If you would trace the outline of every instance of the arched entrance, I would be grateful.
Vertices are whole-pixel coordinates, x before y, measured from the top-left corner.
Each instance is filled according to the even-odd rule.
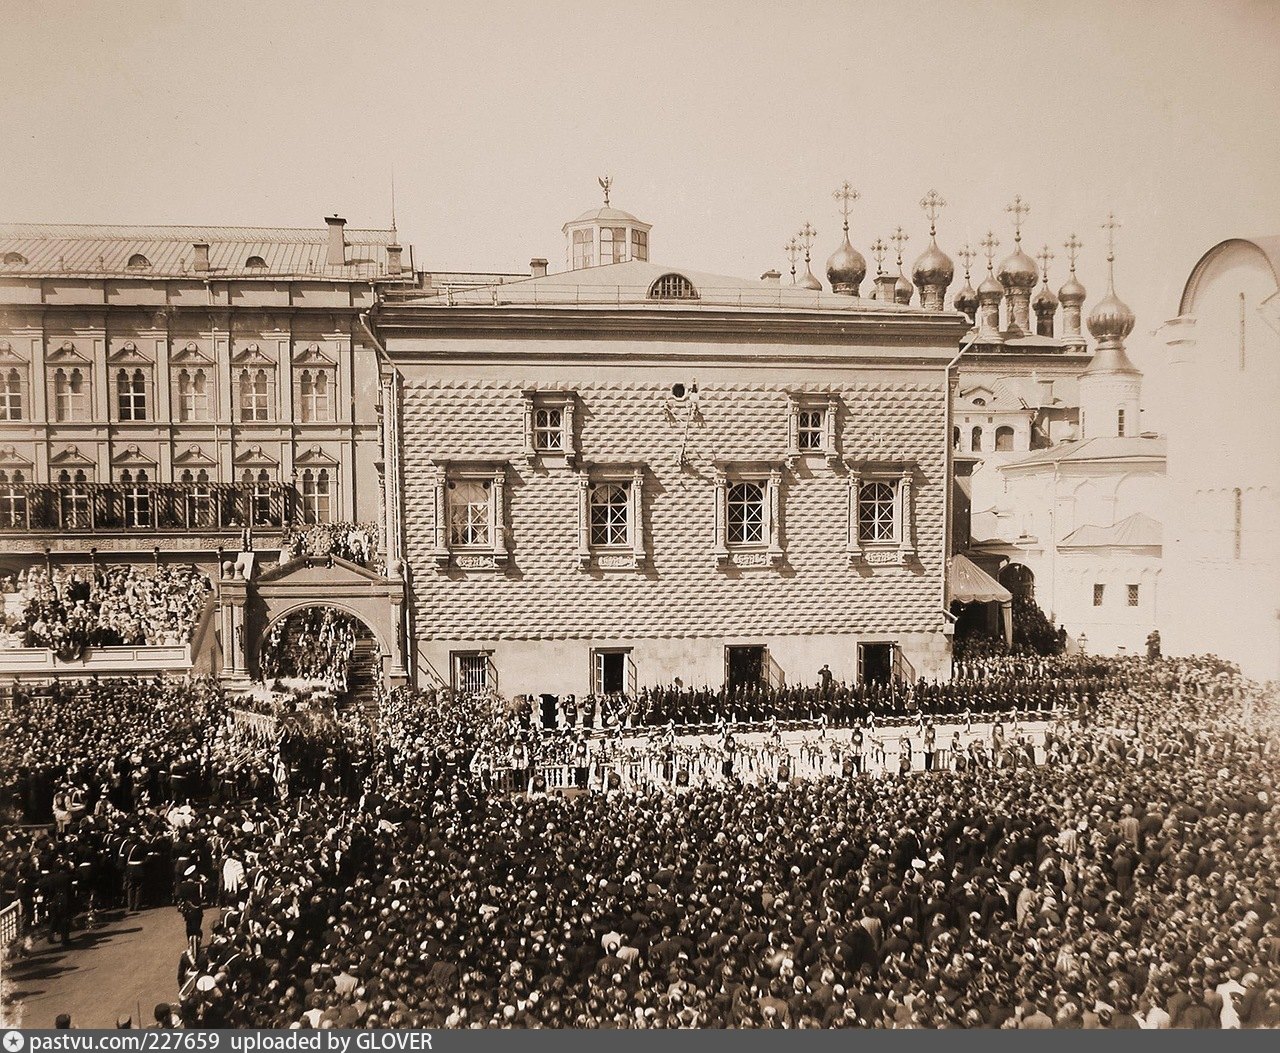
[[[1010,562],[999,573],[999,582],[1016,598],[1027,600],[1034,600],[1034,573],[1024,564]]]
[[[257,649],[258,674],[264,681],[332,695],[339,704],[369,704],[374,700],[376,688],[382,677],[381,645],[373,629],[352,612],[329,603],[307,603],[279,616],[267,626]]]

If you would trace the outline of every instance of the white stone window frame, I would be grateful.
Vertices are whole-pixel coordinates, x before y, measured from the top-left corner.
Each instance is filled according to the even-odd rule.
[[[573,392],[537,391],[525,391],[524,396],[524,415],[525,459],[531,464],[540,462],[545,465],[570,466],[576,463],[578,455],[576,444],[576,398]],[[539,448],[538,441],[537,413],[549,410],[560,410],[560,449]]]
[[[916,467],[914,462],[892,463],[848,462],[847,552],[849,561],[853,565],[880,566],[905,565],[916,558],[914,511],[914,490]],[[876,482],[890,484],[894,490],[894,537],[884,541],[862,540],[859,528],[863,485]]]
[[[643,569],[646,563],[646,535],[644,527],[643,502],[645,471],[643,465],[594,465],[579,473],[579,522],[577,556],[580,569],[593,569],[605,571]],[[591,514],[593,489],[609,484],[626,486],[628,493],[627,524],[627,541],[620,545],[596,545],[592,543]]]
[[[800,459],[806,457],[823,457],[832,465],[839,462],[838,434],[837,428],[838,398],[832,393],[793,393],[790,397],[788,425],[787,463],[790,468]],[[801,448],[801,413],[817,411],[823,413],[820,444],[817,448]]]
[[[777,567],[784,562],[785,554],[782,515],[783,464],[749,462],[720,464],[714,468],[713,556],[718,567],[763,568]],[[740,483],[755,483],[763,488],[763,508],[762,541],[757,543],[730,543],[728,510],[730,490]]]
[[[433,551],[433,559],[438,569],[445,570],[449,568],[472,571],[499,570],[508,562],[506,511],[506,462],[496,463],[453,463],[436,465],[433,473],[435,516]],[[484,546],[457,546],[450,543],[449,486],[450,482],[489,482],[489,543]]]
[[[455,650],[450,652],[450,687],[455,693],[466,694],[477,693],[465,690],[469,685],[465,682],[464,663],[470,663],[473,670],[478,668],[483,670],[484,686],[479,693],[491,694],[497,691],[497,672],[492,649]]]

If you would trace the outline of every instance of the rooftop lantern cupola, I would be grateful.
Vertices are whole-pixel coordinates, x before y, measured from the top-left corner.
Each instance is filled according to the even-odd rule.
[[[896,276],[884,270],[883,263],[888,251],[888,246],[883,239],[877,238],[870,248],[877,265],[877,271],[875,279],[875,290],[871,297],[881,303],[894,303],[894,292],[897,282]]]
[[[972,325],[976,320],[976,314],[979,303],[977,291],[971,286],[971,264],[977,255],[967,242],[957,254],[964,266],[964,284],[954,297],[953,302],[954,309],[964,314]]]
[[[650,257],[649,237],[652,225],[644,222],[627,212],[611,207],[610,197],[613,180],[609,175],[597,179],[604,194],[604,207],[590,210],[565,224],[562,229],[566,240],[566,266],[572,270],[632,261],[648,261]]]
[[[1121,437],[1138,433],[1142,375],[1126,354],[1124,340],[1134,329],[1135,317],[1131,309],[1116,295],[1114,287],[1114,233],[1119,225],[1111,214],[1102,228],[1108,231],[1108,285],[1106,295],[1095,305],[1088,318],[1088,329],[1098,344],[1088,367],[1080,378],[1081,429],[1084,439],[1102,436]]]
[[[920,294],[921,306],[927,310],[942,311],[944,304],[945,295],[954,277],[954,265],[951,259],[939,249],[936,240],[936,219],[940,210],[945,207],[946,201],[932,188],[920,203],[930,221],[930,244],[913,265],[913,281]]]
[[[1036,294],[1032,304],[1036,317],[1036,332],[1039,336],[1052,338],[1054,334],[1054,320],[1058,305],[1058,299],[1049,288],[1048,283],[1049,264],[1055,257],[1047,244],[1037,256],[1042,268],[1043,284]]]
[[[1082,348],[1084,344],[1082,328],[1082,307],[1087,295],[1086,289],[1078,280],[1076,274],[1077,255],[1083,245],[1073,233],[1063,245],[1068,255],[1070,270],[1069,277],[1057,293],[1063,309],[1063,339]]]
[[[833,194],[834,199],[840,202],[843,219],[843,243],[827,260],[827,278],[834,293],[856,297],[860,296],[860,283],[866,277],[867,266],[865,258],[852,246],[849,237],[849,216],[852,202],[857,200],[860,195],[847,180]]]
[[[914,287],[906,277],[903,268],[903,249],[910,236],[899,225],[890,239],[895,245],[897,258],[898,272],[895,282],[893,297],[893,302],[903,305],[910,305],[914,292]]]
[[[823,287],[821,282],[811,271],[811,249],[817,232],[807,220],[802,228],[797,233],[797,237],[804,254],[805,268],[805,273],[797,283],[799,288],[815,291],[821,291]]]
[[[1030,296],[1039,276],[1039,271],[1035,262],[1021,249],[1021,229],[1024,217],[1029,213],[1030,207],[1022,201],[1020,195],[1016,195],[1014,201],[1006,209],[1013,217],[1015,232],[1015,249],[1000,265],[997,274],[1004,289],[1008,308],[1007,327],[1010,336],[1018,337],[1030,334]]]

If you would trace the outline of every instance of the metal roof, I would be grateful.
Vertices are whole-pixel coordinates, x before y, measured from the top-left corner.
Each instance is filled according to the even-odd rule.
[[[1162,545],[1162,524],[1143,513],[1136,513],[1110,526],[1084,525],[1076,529],[1059,543],[1059,547],[1158,547]]]
[[[394,277],[387,273],[387,246],[397,244],[395,231],[344,228],[346,263],[339,267],[327,264],[328,229],[207,226],[130,226],[74,224],[0,224],[0,276],[16,275],[38,277],[61,276],[98,277],[109,275],[134,277],[309,278],[320,280],[407,280],[412,277],[409,251],[402,253],[402,273]],[[210,270],[195,271],[195,243],[209,244]],[[254,256],[264,265],[248,266]],[[146,264],[130,266],[140,257]]]
[[[1133,436],[1120,437],[1097,437],[1079,442],[1065,442],[1048,449],[1037,451],[1024,458],[1003,465],[1004,470],[1015,469],[1053,463],[1139,460],[1164,461],[1166,454],[1166,444],[1164,439]]]

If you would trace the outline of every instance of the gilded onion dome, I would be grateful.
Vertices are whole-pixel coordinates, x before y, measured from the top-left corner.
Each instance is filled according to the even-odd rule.
[[[978,293],[972,286],[967,277],[965,283],[955,295],[952,306],[957,310],[972,317],[979,303]]]
[[[833,292],[856,295],[860,285],[866,276],[867,266],[865,258],[851,244],[846,231],[843,243],[829,258],[826,267],[827,278]]]
[[[995,278],[989,269],[987,275],[977,290],[977,294],[980,299],[992,297],[997,299],[1003,296],[1004,288]]]
[[[1032,301],[1033,307],[1038,311],[1052,309],[1056,309],[1058,303],[1058,299],[1045,282],[1037,292]]]
[[[1087,322],[1090,333],[1101,345],[1120,345],[1133,329],[1135,324],[1135,316],[1131,309],[1116,295],[1110,284],[1106,296],[1096,304],[1090,313]]]
[[[806,269],[804,275],[797,280],[796,287],[814,291],[821,291],[823,287],[821,281],[814,275],[806,261]]]
[[[931,242],[925,251],[918,257],[913,266],[913,278],[916,286],[920,288],[927,286],[940,286],[945,290],[952,282],[954,275],[954,266],[952,261],[937,245],[935,239],[931,238]]]
[[[1084,302],[1087,294],[1085,288],[1077,279],[1073,268],[1067,280],[1058,291],[1058,299],[1065,305],[1074,305],[1078,306]]]
[[[1039,275],[1036,263],[1021,248],[1020,241],[1015,244],[1015,251],[1003,260],[999,266],[997,273],[1000,281],[1005,288],[1021,288],[1029,291],[1035,284]]]
[[[906,305],[910,304],[914,294],[915,289],[911,282],[905,276],[900,269],[895,285],[894,292],[894,299],[896,303]]]

